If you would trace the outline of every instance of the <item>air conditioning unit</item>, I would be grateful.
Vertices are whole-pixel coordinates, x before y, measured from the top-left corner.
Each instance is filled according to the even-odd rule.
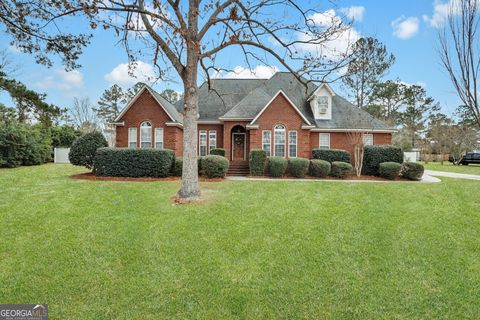
[[[327,112],[327,108],[319,108],[319,113],[322,114],[326,114]]]

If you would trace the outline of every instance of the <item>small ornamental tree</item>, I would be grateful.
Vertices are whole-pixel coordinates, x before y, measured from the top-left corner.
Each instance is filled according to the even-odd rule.
[[[84,166],[89,169],[93,169],[95,155],[98,148],[107,147],[109,146],[105,138],[100,132],[95,131],[86,134],[76,140],[73,144],[70,150],[69,157],[70,162],[74,165],[80,166]]]

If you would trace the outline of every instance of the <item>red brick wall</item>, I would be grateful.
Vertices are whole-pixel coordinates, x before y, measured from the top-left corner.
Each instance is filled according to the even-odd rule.
[[[210,148],[209,133],[209,131],[214,130],[216,130],[217,138],[217,148],[223,148],[224,142],[224,136],[223,138],[224,133],[223,129],[223,125],[219,124],[198,124],[197,149],[198,151],[199,141],[199,131],[202,130],[206,130],[207,132],[207,150],[211,149]]]
[[[353,145],[351,139],[346,132],[330,132],[330,149],[341,149],[349,151],[351,153],[353,153]],[[374,133],[374,144],[391,144],[392,137],[391,133]],[[319,148],[319,132],[312,132],[310,138],[310,144],[311,149]]]
[[[272,130],[272,154],[273,152],[273,143],[274,127],[278,124],[282,124],[286,127],[287,135],[287,154],[288,152],[288,131],[293,130],[297,130],[297,156],[302,157],[309,158],[311,153],[310,142],[310,131],[308,130],[301,129],[301,127],[304,123],[304,121],[293,107],[284,96],[281,94],[276,97],[258,119],[256,122],[259,126],[260,129],[250,130],[251,146],[252,149],[262,149],[262,130]]]

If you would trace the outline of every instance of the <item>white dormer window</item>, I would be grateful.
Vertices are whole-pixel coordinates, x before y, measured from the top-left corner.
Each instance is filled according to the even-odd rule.
[[[329,100],[328,96],[321,96],[319,97],[318,98],[318,112],[321,114],[326,114],[328,110],[328,100]]]

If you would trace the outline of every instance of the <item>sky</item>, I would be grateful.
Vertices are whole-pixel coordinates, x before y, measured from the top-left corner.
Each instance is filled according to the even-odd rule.
[[[403,83],[423,85],[429,94],[441,105],[443,113],[452,114],[460,102],[447,75],[441,66],[437,51],[438,44],[437,37],[444,24],[449,0],[409,0],[395,1],[367,0],[363,1],[343,0],[334,1],[318,0],[307,0],[321,5],[325,14],[343,19],[347,17],[354,19],[353,27],[348,34],[349,38],[370,36],[378,38],[396,58],[396,62],[383,80],[399,78]],[[47,101],[61,107],[72,106],[74,97],[88,97],[94,104],[108,86],[117,83],[126,89],[138,81],[148,81],[155,71],[148,62],[140,61],[136,70],[137,78],[129,76],[127,58],[124,48],[118,44],[118,39],[110,32],[96,31],[91,43],[85,50],[79,61],[82,67],[77,70],[66,72],[58,61],[50,68],[36,64],[33,56],[20,52],[13,46],[9,45],[10,39],[6,34],[0,32],[0,50],[6,50],[10,58],[18,67],[16,78],[35,91],[47,94]],[[219,61],[237,72],[225,72],[218,77],[269,77],[277,70],[283,69],[272,59],[269,66],[255,66],[254,73],[247,69],[237,50],[232,50]],[[158,92],[168,87],[181,92],[182,88],[178,81],[163,81],[152,85]],[[345,37],[340,37],[332,46],[340,48],[344,45]],[[337,82],[333,86],[337,94],[344,95],[342,86]],[[7,105],[12,105],[7,96],[0,93],[0,101]]]

